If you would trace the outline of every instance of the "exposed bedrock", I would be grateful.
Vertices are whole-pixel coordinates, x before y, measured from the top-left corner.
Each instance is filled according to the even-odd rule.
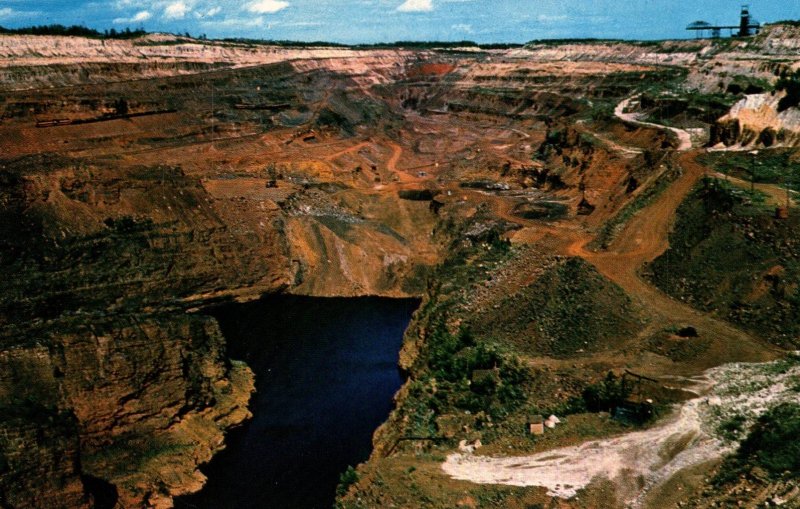
[[[248,417],[247,403],[252,389],[252,376],[245,366],[229,363],[224,356],[224,341],[214,320],[203,316],[183,315],[119,315],[107,317],[77,316],[54,321],[24,332],[29,342],[14,346],[0,353],[0,398],[4,404],[0,452],[9,475],[0,476],[0,489],[10,507],[74,507],[94,505],[93,479],[110,483],[127,508],[144,500],[158,505],[158,501],[200,486],[203,477],[195,471],[197,464],[210,458],[213,451],[221,447],[224,429]],[[4,343],[17,338],[3,337]]]
[[[426,203],[362,202],[365,215],[385,213],[405,215],[392,223],[360,218],[335,205],[327,195],[306,191],[294,201],[297,209],[224,195],[230,190],[192,178],[176,167],[112,168],[70,159],[36,157],[4,162],[1,265],[5,274],[0,302],[0,400],[3,406],[0,440],[0,500],[13,507],[105,507],[96,501],[117,497],[126,507],[171,506],[171,496],[200,489],[204,477],[195,469],[222,446],[224,430],[245,420],[253,378],[247,367],[227,361],[225,344],[214,318],[186,312],[220,299],[249,298],[287,288],[310,294],[359,294],[414,295],[425,281],[413,245],[399,233],[418,216],[432,216]]]
[[[253,378],[246,366],[228,359],[220,329],[202,309],[225,300],[249,300],[275,291],[318,296],[419,296],[436,285],[434,267],[451,259],[453,295],[469,292],[474,307],[454,310],[452,320],[468,315],[485,323],[474,330],[517,349],[516,337],[531,335],[530,348],[571,364],[573,353],[604,355],[615,333],[636,329],[633,317],[598,312],[591,295],[604,295],[608,308],[619,309],[628,301],[584,264],[566,260],[546,275],[532,273],[545,262],[525,254],[503,273],[509,243],[541,243],[543,250],[562,250],[603,225],[671,172],[664,152],[671,144],[665,134],[615,121],[612,109],[647,77],[664,88],[680,77],[673,68],[720,60],[723,48],[703,53],[693,41],[656,46],[623,43],[546,45],[499,51],[358,50],[342,48],[293,49],[152,35],[134,42],[0,36],[0,243],[0,507],[35,508],[171,507],[171,496],[198,490],[204,481],[196,467],[223,446],[224,430],[246,419]],[[574,303],[559,296],[570,291],[587,317],[604,316],[603,328],[593,320],[566,322],[559,313]],[[432,335],[409,341],[403,353],[406,370]],[[518,293],[509,295],[503,278],[517,278]],[[557,389],[558,378],[539,385],[541,394]],[[447,252],[470,246],[459,260]],[[518,321],[506,320],[503,310],[517,312]],[[420,314],[411,330],[423,329]]]
[[[273,188],[266,161],[245,162],[232,172],[209,170],[205,154],[190,147],[186,153],[149,159],[62,155],[29,155],[0,161],[0,263],[4,276],[0,285],[0,507],[37,508],[112,507],[117,500],[125,507],[171,507],[173,496],[198,490],[205,480],[197,468],[223,446],[224,430],[245,420],[254,377],[247,367],[227,359],[224,340],[214,319],[195,311],[223,299],[249,299],[282,290],[314,295],[417,295],[425,285],[426,267],[437,260],[429,235],[435,218],[427,203],[357,193],[347,187],[321,182],[312,165],[286,169],[286,176]],[[331,111],[356,123],[362,119],[344,98]],[[60,139],[61,133],[30,132],[38,140]],[[131,100],[131,107],[158,108],[164,105]],[[86,124],[98,134],[112,132],[108,125]],[[84,131],[74,137],[75,143],[92,143]],[[101,101],[83,106],[88,110],[105,107]]]

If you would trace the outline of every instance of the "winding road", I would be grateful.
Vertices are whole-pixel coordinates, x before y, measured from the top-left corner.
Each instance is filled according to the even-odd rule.
[[[569,498],[599,475],[621,480],[620,486],[630,486],[630,477],[644,476],[647,480],[645,488],[626,493],[624,497],[633,506],[639,506],[649,488],[659,484],[683,468],[701,463],[725,453],[729,448],[708,433],[703,424],[709,418],[699,398],[686,403],[664,422],[651,429],[523,457],[487,457],[459,454],[451,454],[441,466],[452,478],[480,483],[546,487],[551,495]],[[638,339],[643,341],[657,331],[674,324],[692,324],[711,344],[700,360],[696,359],[683,375],[688,377],[721,364],[737,362],[764,362],[775,359],[779,352],[732,325],[671,298],[642,278],[639,272],[643,265],[656,259],[669,248],[668,239],[677,209],[707,170],[695,160],[701,152],[692,149],[691,138],[685,131],[640,121],[634,114],[624,112],[632,97],[619,103],[615,112],[621,120],[645,127],[668,129],[676,134],[680,142],[674,157],[683,174],[666,190],[631,218],[606,251],[596,252],[588,248],[595,235],[567,229],[559,232],[566,241],[563,254],[580,257],[592,264],[599,272],[618,285],[650,315],[651,320]],[[707,373],[709,386],[718,378],[717,373],[727,368],[715,368]],[[664,452],[675,444],[681,444],[671,458],[664,459]]]
[[[638,113],[626,113],[625,111],[633,100],[637,99],[640,96],[634,96],[621,101],[615,108],[614,113],[616,117],[626,122],[643,127],[647,127],[665,130],[669,131],[676,135],[679,141],[677,151],[687,151],[693,148],[691,136],[687,131],[678,128],[665,126],[640,120]]]
[[[694,160],[699,153],[692,151],[679,154],[677,160],[684,173],[669,188],[661,193],[653,202],[633,216],[615,238],[607,250],[598,252],[590,250],[587,246],[595,239],[592,235],[577,239],[567,247],[565,254],[581,257],[593,265],[603,275],[623,288],[630,297],[636,300],[652,315],[650,325],[643,331],[642,336],[650,335],[656,330],[676,324],[691,324],[704,336],[712,339],[711,350],[694,364],[707,369],[722,362],[749,361],[766,361],[775,356],[765,351],[765,345],[740,329],[680,302],[665,294],[641,277],[639,270],[645,264],[651,262],[665,252],[669,246],[668,239],[677,208],[704,174],[707,169]]]

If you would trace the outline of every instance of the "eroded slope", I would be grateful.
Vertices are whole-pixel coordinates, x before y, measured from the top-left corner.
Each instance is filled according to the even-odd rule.
[[[376,453],[342,503],[355,506],[521,504],[548,503],[546,491],[490,488],[450,480],[439,469],[439,457],[464,440],[481,440],[491,454],[571,445],[625,429],[607,415],[609,401],[583,397],[616,386],[608,370],[691,376],[722,361],[767,359],[777,355],[755,337],[666,297],[638,276],[637,268],[664,252],[673,211],[705,170],[692,157],[670,155],[679,142],[651,123],[620,122],[613,111],[645,80],[658,94],[695,77],[740,50],[698,43],[541,45],[512,51],[292,50],[149,37],[132,43],[38,38],[2,39],[6,80],[0,138],[3,291],[0,297],[1,384],[7,432],[0,459],[2,502],[23,507],[92,506],[111,489],[125,506],[169,506],[173,495],[197,489],[203,481],[195,468],[221,446],[223,429],[242,420],[251,383],[246,367],[229,361],[214,321],[195,312],[221,299],[246,299],[277,291],[326,296],[426,296],[401,356],[410,378],[398,398],[398,410],[376,436]],[[539,443],[522,433],[529,412],[568,414],[568,424]],[[610,506],[621,500],[619,487],[602,481],[569,505]],[[18,453],[37,434],[48,452],[40,457]],[[690,120],[706,129],[717,122],[704,105]],[[673,333],[689,325],[701,332],[697,342]],[[664,405],[679,398],[673,387],[660,392]]]

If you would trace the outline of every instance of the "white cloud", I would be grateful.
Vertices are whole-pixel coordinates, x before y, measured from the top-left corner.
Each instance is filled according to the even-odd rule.
[[[166,6],[163,16],[166,19],[174,20],[177,19],[182,19],[191,11],[191,7],[181,0],[179,0]]]
[[[254,18],[242,18],[234,17],[216,21],[209,20],[200,22],[201,26],[210,28],[223,27],[262,27],[264,24],[264,19],[261,15]]]
[[[279,26],[296,28],[300,28],[317,27],[324,26],[324,23],[320,22],[299,21],[297,22],[293,22],[279,23]]]
[[[141,11],[139,12],[133,16],[132,21],[137,22],[141,22],[146,21],[152,17],[152,14],[148,11]]]
[[[261,14],[266,14],[275,13],[289,7],[290,3],[282,0],[258,0],[248,5],[248,10],[251,12]]]
[[[542,23],[546,23],[566,21],[569,17],[565,15],[549,15],[541,14],[537,16],[537,20]]]
[[[139,2],[136,1],[138,0],[118,0],[114,3],[114,7],[119,10],[125,9],[136,6]]]
[[[473,33],[473,29],[472,26],[473,25],[460,23],[461,24],[455,24],[451,26],[451,30],[467,33]]]
[[[396,9],[401,12],[429,12],[433,10],[433,5],[432,0],[407,0]]]
[[[39,11],[22,11],[18,10],[8,7],[0,8],[0,19],[15,18],[21,18],[35,16],[41,16],[43,13]]]
[[[213,17],[222,12],[222,8],[218,6],[209,9],[205,11],[195,11],[194,14],[195,18],[200,19]]]
[[[148,11],[140,11],[133,16],[129,18],[115,18],[112,22],[116,24],[129,23],[140,23],[149,20],[153,15]]]

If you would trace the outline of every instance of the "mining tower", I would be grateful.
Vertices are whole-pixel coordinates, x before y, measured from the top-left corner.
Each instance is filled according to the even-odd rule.
[[[713,38],[719,38],[723,30],[728,30],[731,36],[744,37],[748,37],[757,34],[761,27],[760,23],[753,18],[750,13],[749,5],[742,5],[739,25],[713,25],[705,21],[696,21],[689,24],[685,29],[696,32],[698,37],[702,37],[704,31],[708,30]]]

